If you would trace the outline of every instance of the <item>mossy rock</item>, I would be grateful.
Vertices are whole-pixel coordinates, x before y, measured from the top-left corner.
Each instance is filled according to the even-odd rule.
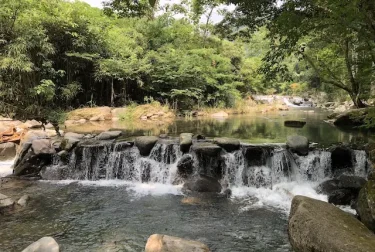
[[[370,178],[369,180],[361,190],[358,197],[358,201],[357,212],[360,217],[361,221],[370,229],[374,232],[375,232],[375,175],[373,174]]]

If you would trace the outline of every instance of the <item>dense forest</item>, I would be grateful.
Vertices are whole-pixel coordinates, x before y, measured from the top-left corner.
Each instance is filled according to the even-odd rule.
[[[350,97],[357,107],[365,106],[364,101],[370,97],[371,86],[374,82],[375,48],[375,3],[371,0],[339,1],[320,1],[316,0],[286,1],[281,4],[276,1],[244,1],[193,0],[171,5],[161,6],[155,1],[114,0],[105,2],[105,7],[101,10],[79,1],[72,2],[61,0],[0,0],[0,114],[20,117],[53,115],[58,112],[84,106],[122,106],[132,103],[143,103],[155,100],[179,109],[190,109],[204,106],[213,107],[234,107],[253,94],[314,94],[320,91],[325,91],[335,97]],[[219,11],[224,17],[223,21],[215,24],[212,19],[213,10]],[[235,10],[222,9],[223,4],[235,3]]]

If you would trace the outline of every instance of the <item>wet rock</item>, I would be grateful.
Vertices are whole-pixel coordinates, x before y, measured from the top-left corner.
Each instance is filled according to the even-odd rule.
[[[285,127],[301,128],[303,128],[306,124],[306,122],[302,121],[285,121],[284,124]]]
[[[72,137],[67,136],[69,137],[67,137],[65,136],[61,144],[61,149],[66,150],[64,151],[69,151],[73,149],[80,141],[79,139]]]
[[[214,141],[215,145],[216,144],[228,152],[232,152],[240,149],[240,141],[236,139],[226,138],[215,138]]]
[[[229,116],[228,113],[224,112],[225,111],[221,111],[213,114],[211,114],[211,117],[218,118],[225,118]]]
[[[16,156],[16,144],[11,142],[7,142],[9,143],[4,143],[0,144],[0,161],[11,160]]]
[[[182,178],[186,178],[193,174],[194,168],[194,161],[192,156],[188,154],[186,154],[178,161],[177,165],[178,173]]]
[[[252,146],[247,146],[245,147],[244,148],[244,155],[247,161],[250,166],[259,166],[266,165],[267,159],[270,155],[270,154],[273,149],[268,147]]]
[[[38,176],[41,169],[46,166],[51,164],[52,162],[52,154],[35,154],[32,150],[31,148],[26,151],[28,152],[23,152],[23,154],[19,156],[15,163],[14,168],[14,175],[18,176],[25,175],[29,175]]]
[[[361,220],[368,228],[374,232],[375,232],[375,176],[373,175],[369,177],[369,180],[365,185],[360,191],[358,198],[357,207],[357,212]]]
[[[210,177],[202,175],[198,175],[190,179],[184,184],[183,189],[188,190],[195,192],[213,192],[217,193],[221,192],[222,187],[221,186],[217,179]]]
[[[355,127],[362,126],[364,123],[365,116],[366,116],[368,112],[368,108],[363,108],[365,109],[361,109],[351,110],[340,115],[336,117],[335,122],[334,120],[334,125],[338,127],[345,127],[343,128],[350,127]]]
[[[57,153],[52,145],[52,144],[50,139],[37,139],[32,142],[32,146],[31,147],[33,151],[36,155],[43,154],[52,154]]]
[[[148,156],[158,140],[158,137],[152,136],[143,136],[141,137],[137,137],[135,140],[135,145],[139,150],[141,155],[144,156]]]
[[[361,252],[369,252],[374,250],[375,246],[375,235],[369,230],[359,221],[351,215],[328,203],[302,196],[295,196],[293,199],[289,219],[288,231],[289,235],[289,239],[294,251],[317,252],[348,252],[352,251]]]
[[[115,139],[122,135],[122,132],[120,131],[108,131],[100,133],[97,137],[98,140],[108,140]]]
[[[41,171],[40,170],[40,175],[43,180],[61,180],[68,179],[69,171],[69,167],[65,165],[61,165],[57,166],[47,166],[43,167]]]
[[[58,243],[51,237],[44,237],[33,243],[23,250],[22,252],[58,252],[60,251]]]
[[[184,153],[190,152],[189,151],[192,144],[193,133],[181,133],[180,136],[180,150]]]
[[[159,234],[155,234],[150,236],[148,240],[145,248],[145,252],[210,252],[209,248],[204,244],[198,241],[186,240],[181,238],[164,235]]]
[[[192,149],[195,153],[208,156],[211,157],[217,157],[220,153],[222,149],[221,148],[221,147],[215,144],[209,143],[197,143],[193,145]]]
[[[356,198],[358,194],[357,194],[352,191],[348,189],[338,189],[329,193],[328,198],[328,202],[335,205],[351,205]]]
[[[299,154],[297,155],[305,156],[308,154],[309,148],[309,142],[307,138],[303,136],[293,135],[295,136],[288,136],[287,139],[287,147],[293,152]]]
[[[17,202],[17,204],[23,207],[25,207],[27,204],[30,198],[28,195],[25,195],[21,197]]]
[[[338,177],[339,184],[338,182],[339,189],[340,188],[344,188],[353,190],[359,192],[360,190],[366,183],[367,182],[365,178],[360,177],[356,176],[342,175]]]
[[[14,201],[9,197],[3,194],[0,194],[0,210],[9,209],[7,208],[12,208],[14,205]]]

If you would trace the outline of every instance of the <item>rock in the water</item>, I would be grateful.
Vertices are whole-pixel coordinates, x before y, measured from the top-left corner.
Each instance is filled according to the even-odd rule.
[[[9,197],[3,194],[0,194],[0,210],[7,208],[13,207],[14,205],[14,201]]]
[[[309,142],[307,138],[303,136],[293,135],[295,136],[289,136],[287,139],[287,145],[291,151],[303,156],[307,155],[309,150]]]
[[[222,187],[221,186],[217,179],[210,177],[202,175],[200,175],[194,177],[190,179],[184,184],[183,188],[194,192],[213,192],[217,193],[221,192]]]
[[[365,109],[361,109],[351,110],[340,115],[335,118],[334,125],[336,126],[345,128],[346,127],[355,127],[362,126],[364,123],[365,116],[367,115],[369,109],[367,108],[363,108]]]
[[[357,190],[359,192],[360,190],[366,183],[367,182],[365,178],[360,177],[356,176],[342,175],[338,177],[338,182],[339,180],[338,186],[341,188],[349,189],[353,190]]]
[[[11,142],[7,142],[9,143],[4,143],[0,144],[0,161],[11,160],[16,156],[16,144]]]
[[[348,189],[337,189],[337,190],[330,192],[328,196],[328,202],[333,204],[336,205],[350,205],[352,204],[355,199],[356,201],[357,194],[352,191]]]
[[[122,135],[122,132],[120,131],[108,131],[100,133],[97,137],[98,140],[108,140],[115,139]]]
[[[25,207],[27,204],[30,198],[28,195],[26,195],[22,196],[18,201],[17,204],[23,207]]]
[[[135,140],[135,145],[139,150],[141,155],[144,156],[148,156],[158,140],[158,137],[152,136],[140,136],[142,137],[137,137]]]
[[[33,243],[23,250],[22,252],[58,252],[60,251],[58,243],[51,237],[44,237]]]
[[[192,144],[193,133],[181,133],[180,136],[180,150],[184,153],[190,152],[189,151]]]
[[[55,149],[54,149],[50,140],[48,139],[37,139],[32,142],[32,146],[33,151],[36,155],[43,154],[52,154],[56,153]]]
[[[232,152],[240,149],[240,142],[238,139],[224,138],[215,138],[214,141],[217,145],[221,147],[228,152]]]
[[[157,234],[155,234],[150,236],[148,240],[145,248],[145,252],[210,252],[209,248],[204,244],[198,241],[186,240],[181,238]]]
[[[284,124],[285,127],[301,128],[303,128],[306,124],[306,122],[302,121],[285,121]]]
[[[296,196],[293,198],[289,221],[288,230],[290,243],[295,251],[314,252],[369,252],[374,251],[375,245],[375,235],[369,230],[359,221],[351,215],[328,203],[302,196]]]
[[[369,179],[369,180],[365,185],[360,191],[358,198],[357,205],[357,212],[361,220],[368,228],[374,232],[375,232],[375,178],[373,174]]]
[[[40,154],[36,155],[30,148],[29,150],[22,153],[15,162],[14,169],[14,175],[18,176],[25,175],[32,175],[37,176],[42,168],[52,163],[52,154]]]
[[[73,137],[67,136],[69,137],[65,136],[64,135],[64,139],[61,144],[61,148],[66,151],[69,151],[73,149],[80,141],[79,139]]]
[[[192,156],[188,154],[186,154],[178,161],[177,165],[178,173],[182,178],[186,178],[192,174],[194,169],[194,161]]]
[[[211,117],[218,118],[225,118],[229,116],[228,113],[224,112],[225,111],[221,111],[213,114],[211,114]]]
[[[338,146],[331,149],[331,162],[332,172],[334,176],[338,176],[343,173],[347,171],[353,172],[352,154],[352,150],[351,149],[344,146]]]
[[[66,134],[65,132],[64,138],[72,138],[79,139],[83,139],[85,135],[83,134],[76,133],[72,132],[67,132]]]
[[[336,179],[331,179],[333,180],[328,180],[321,183],[317,188],[317,192],[321,194],[325,194],[327,195],[339,189],[338,183],[340,182]]]
[[[217,157],[220,153],[222,149],[221,148],[221,147],[215,144],[209,143],[197,143],[193,145],[192,149],[195,153],[208,156],[211,157]]]

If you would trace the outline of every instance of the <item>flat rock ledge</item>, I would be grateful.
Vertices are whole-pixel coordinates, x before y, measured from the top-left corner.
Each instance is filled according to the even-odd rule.
[[[44,237],[33,243],[23,250],[21,251],[24,252],[59,252],[60,250],[58,243],[51,237]]]
[[[181,238],[158,234],[155,234],[150,236],[148,240],[145,248],[145,252],[210,252],[210,249],[206,245],[202,243],[197,241],[187,240]]]
[[[288,230],[290,243],[295,251],[312,252],[375,252],[375,234],[370,231],[366,226],[351,215],[328,203],[302,196],[296,196],[293,198],[289,221]]]

